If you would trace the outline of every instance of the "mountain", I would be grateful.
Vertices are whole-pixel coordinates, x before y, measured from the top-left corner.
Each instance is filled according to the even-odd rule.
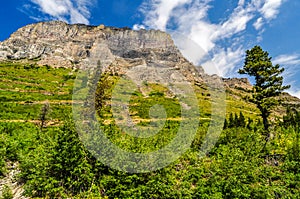
[[[79,24],[70,25],[59,21],[52,21],[48,22],[42,22],[25,26],[21,28],[14,33],[6,40],[0,43],[0,60],[5,61],[19,61],[27,62],[33,61],[40,65],[48,65],[54,67],[77,68],[84,69],[90,67],[96,67],[100,60],[104,70],[108,71],[114,74],[123,74],[132,69],[131,74],[143,81],[146,77],[148,81],[168,81],[172,80],[179,81],[184,81],[180,75],[183,75],[189,82],[193,82],[200,85],[208,78],[215,78],[205,74],[203,69],[199,66],[195,66],[186,59],[175,45],[170,35],[164,32],[156,30],[141,30],[137,31],[126,28],[105,27],[104,25],[94,26],[90,26]],[[244,99],[252,88],[251,84],[247,79],[231,78],[223,78],[224,84],[228,93],[236,99]],[[286,93],[283,96],[285,104],[293,105],[299,107],[300,100]],[[149,71],[151,73],[155,72],[155,74],[149,75]],[[281,114],[283,109],[278,112]]]
[[[11,37],[0,44],[0,60],[23,60],[21,59],[37,60],[37,64],[42,65],[49,65],[55,67],[77,68],[85,63],[85,65],[91,65],[100,60],[105,67],[110,66],[110,70],[115,73],[121,74],[125,68],[130,68],[134,66],[143,66],[163,68],[170,70],[174,70],[183,69],[182,73],[190,80],[195,79],[196,69],[181,54],[175,45],[170,35],[160,31],[152,30],[148,31],[144,30],[136,31],[125,28],[118,28],[106,27],[102,25],[98,26],[88,26],[79,24],[69,25],[63,22],[54,21],[28,25],[18,30],[10,36]]]

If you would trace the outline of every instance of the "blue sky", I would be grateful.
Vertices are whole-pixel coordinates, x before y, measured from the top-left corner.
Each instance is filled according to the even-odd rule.
[[[110,26],[139,28],[168,30],[170,29],[178,31],[193,40],[202,48],[208,52],[218,69],[218,73],[223,76],[237,76],[236,72],[243,64],[243,60],[246,50],[256,45],[261,45],[263,49],[268,51],[273,58],[273,63],[277,63],[286,68],[285,81],[293,86],[289,92],[300,97],[300,38],[300,11],[300,1],[294,0],[176,0],[113,0],[109,1],[85,0],[12,0],[6,2],[0,9],[1,28],[0,41],[5,40],[12,33],[24,25],[40,21],[55,20],[61,20],[71,23],[82,23],[94,25],[104,24]],[[200,57],[190,57],[191,61],[198,63]],[[201,63],[205,68],[209,70],[205,63]]]

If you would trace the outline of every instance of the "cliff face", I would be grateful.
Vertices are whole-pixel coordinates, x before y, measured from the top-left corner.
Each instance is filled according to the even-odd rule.
[[[183,57],[175,45],[170,35],[160,31],[152,30],[148,31],[144,30],[136,31],[125,28],[121,29],[101,26],[89,26],[77,24],[75,25],[69,25],[63,22],[55,21],[43,22],[26,26],[13,33],[10,38],[0,43],[0,60],[10,60],[31,59],[38,60],[38,65],[49,65],[55,67],[86,67],[99,61],[107,68],[116,73],[121,74],[127,69],[135,66],[156,67],[164,70],[164,73],[177,70],[191,81],[201,81],[201,79],[197,74],[195,67]]]
[[[41,58],[41,62],[52,61],[54,65],[58,65],[66,67],[71,67],[75,64],[88,57],[92,53],[94,47],[100,42],[106,44],[113,54],[122,57],[140,56],[134,52],[140,49],[162,49],[175,50],[173,42],[168,34],[158,31],[136,31],[120,29],[106,28],[103,26],[96,27],[81,25],[69,25],[63,22],[54,21],[50,22],[43,22],[26,26],[13,33],[9,39],[1,43],[0,48],[0,59],[22,59],[26,58],[31,59]],[[60,63],[63,59],[66,62]]]

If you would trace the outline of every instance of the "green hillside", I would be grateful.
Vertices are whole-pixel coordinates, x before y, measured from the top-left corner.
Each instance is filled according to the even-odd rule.
[[[90,153],[79,140],[72,118],[72,94],[76,71],[70,69],[36,65],[34,61],[29,62],[6,62],[0,63],[0,190],[3,199],[16,189],[22,187],[26,196],[34,198],[215,198],[300,198],[300,144],[298,122],[292,123],[284,123],[274,119],[271,135],[267,141],[263,133],[263,127],[260,121],[259,112],[255,105],[244,99],[247,92],[233,88],[226,91],[226,99],[227,125],[214,148],[204,158],[199,158],[199,150],[201,146],[210,122],[211,110],[210,96],[209,91],[202,87],[194,85],[200,108],[200,118],[190,118],[199,120],[200,125],[190,149],[181,157],[177,161],[162,169],[148,173],[130,174],[115,170],[104,165],[94,157]],[[134,124],[142,128],[150,126],[152,121],[148,114],[153,105],[160,104],[166,109],[166,121],[159,133],[149,139],[139,138],[134,138],[122,131],[115,122],[110,101],[113,89],[120,77],[109,74],[104,74],[97,90],[96,106],[99,120],[107,137],[116,145],[125,150],[135,152],[144,153],[157,150],[167,145],[175,137],[181,122],[180,102],[164,86],[145,82],[139,89],[130,96],[129,111]],[[14,162],[20,173],[14,177],[18,185],[1,186],[1,181],[6,180]],[[162,119],[158,116],[154,125],[159,125]],[[297,112],[288,116],[296,119],[299,114]]]

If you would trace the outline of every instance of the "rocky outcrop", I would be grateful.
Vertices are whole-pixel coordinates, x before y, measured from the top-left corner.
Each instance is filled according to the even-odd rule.
[[[1,195],[2,197],[5,187],[6,187],[11,190],[12,196],[13,194],[13,199],[27,199],[28,197],[23,196],[24,191],[23,186],[23,184],[17,180],[18,178],[19,173],[21,172],[19,168],[19,163],[15,162],[16,163],[11,162],[7,162],[6,169],[7,167],[7,172],[4,177],[5,178],[0,178],[0,198],[2,198]]]
[[[230,88],[238,89],[239,90],[250,91],[252,90],[252,86],[248,79],[246,78],[223,78],[223,80],[226,86]]]
[[[97,64],[99,60],[105,69],[109,69],[111,72],[121,74],[126,72],[130,68],[137,66],[157,67],[163,70],[178,70],[190,81],[201,81],[198,69],[204,72],[200,67],[196,68],[182,56],[180,52],[175,45],[170,35],[164,32],[156,30],[144,30],[136,31],[126,28],[119,28],[105,27],[104,25],[96,26],[90,26],[78,24],[71,25],[58,21],[52,21],[28,25],[19,29],[6,40],[0,43],[0,60],[13,60],[28,59],[35,60],[40,65],[49,65],[55,67],[82,68]]]
[[[248,100],[248,98],[251,98],[251,93],[253,89],[253,85],[251,84],[247,78],[223,78],[223,81],[227,90],[232,96],[238,100]],[[277,100],[280,100],[283,104],[280,106],[274,111],[275,115],[280,116],[284,115],[286,112],[286,107],[290,106],[296,108],[300,111],[300,99],[296,97],[292,96],[288,93],[284,92],[279,96],[278,95]],[[251,103],[250,101],[247,102]]]
[[[91,52],[98,43],[105,43],[114,55],[122,57],[130,57],[134,56],[138,57],[142,52],[138,52],[138,49],[147,49],[151,48],[156,49],[163,48],[167,49],[169,46],[173,46],[171,38],[165,33],[158,31],[136,31],[112,28],[101,27],[81,25],[69,25],[63,22],[53,21],[28,25],[13,33],[9,39],[1,43],[0,48],[0,59],[40,59],[39,63],[63,67],[72,67],[80,62],[84,59],[90,56],[91,53],[102,53],[100,52]]]

